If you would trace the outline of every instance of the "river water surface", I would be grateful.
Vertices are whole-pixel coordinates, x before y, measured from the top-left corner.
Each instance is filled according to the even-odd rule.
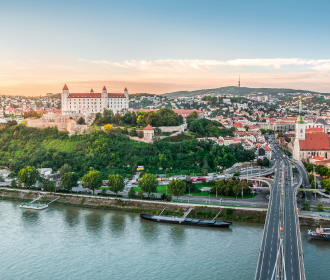
[[[159,224],[141,220],[138,214],[103,210],[92,210],[80,208],[51,205],[48,209],[40,211],[23,209],[19,208],[19,203],[14,202],[0,201],[0,279],[188,279],[254,279],[257,262],[258,250],[260,246],[263,230],[263,225],[243,223],[234,223],[230,229],[218,229],[198,228],[186,226]],[[306,279],[330,279],[328,267],[328,261],[330,254],[330,242],[310,241],[306,233],[307,228],[302,227],[302,239],[305,256]]]

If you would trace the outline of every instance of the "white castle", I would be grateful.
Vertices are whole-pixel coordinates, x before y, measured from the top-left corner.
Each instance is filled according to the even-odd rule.
[[[70,114],[79,113],[83,114],[98,113],[103,113],[104,108],[111,110],[115,114],[123,109],[129,109],[129,95],[126,87],[124,90],[124,93],[108,93],[106,87],[104,86],[101,93],[94,93],[93,89],[90,90],[90,93],[69,93],[69,90],[66,84],[65,84],[62,91],[61,98],[62,110],[62,114]]]

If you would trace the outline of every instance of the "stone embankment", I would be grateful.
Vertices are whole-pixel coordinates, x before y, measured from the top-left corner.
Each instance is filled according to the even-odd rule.
[[[264,223],[267,211],[266,209],[250,208],[240,208],[221,206],[178,203],[173,203],[158,201],[140,200],[109,197],[103,197],[83,195],[57,194],[46,193],[39,201],[42,202],[49,202],[60,196],[60,198],[51,205],[64,205],[78,207],[115,210],[140,213],[143,212],[148,212],[156,214],[161,212],[166,205],[165,215],[175,215],[180,216],[191,207],[195,208],[191,213],[189,217],[210,219],[214,218],[216,214],[221,211],[221,214],[219,215],[217,220],[243,221],[257,223]],[[39,196],[37,192],[33,192],[18,190],[12,190],[0,189],[0,199],[4,200],[19,201],[31,201]]]
[[[62,205],[78,207],[113,210],[139,213],[144,212],[148,212],[158,214],[166,207],[165,215],[175,215],[180,216],[191,207],[195,208],[188,217],[211,219],[219,212],[221,211],[221,213],[216,220],[239,221],[243,221],[257,223],[264,223],[266,218],[267,210],[262,208],[250,208],[208,205],[168,202],[130,199],[109,197],[90,196],[86,195],[64,194],[57,194],[47,193],[38,201],[47,203],[60,196],[60,198],[51,205]],[[0,189],[0,200],[4,200],[28,202],[38,197],[38,193],[29,191]],[[304,225],[308,226],[317,227],[321,225],[324,227],[330,227],[330,219],[320,217],[319,215],[308,215],[300,213],[299,217],[300,225]]]

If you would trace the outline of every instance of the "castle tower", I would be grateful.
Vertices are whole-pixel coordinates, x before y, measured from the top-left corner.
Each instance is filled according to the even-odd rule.
[[[240,74],[239,76],[238,87],[240,87]]]
[[[299,108],[299,114],[296,121],[295,130],[295,137],[293,153],[293,158],[296,160],[301,160],[300,157],[300,145],[299,141],[301,140],[305,140],[305,135],[306,125],[304,121],[304,117],[302,115],[302,103],[300,99]]]
[[[105,106],[106,106],[106,102],[105,98],[109,97],[108,96],[106,87],[104,86],[102,90],[102,98],[104,98],[104,103],[103,101],[104,105]]]
[[[69,90],[66,84],[65,84],[62,90],[61,99],[62,110],[62,114],[64,114],[65,111],[69,111],[68,109],[68,105],[67,103],[69,95]]]

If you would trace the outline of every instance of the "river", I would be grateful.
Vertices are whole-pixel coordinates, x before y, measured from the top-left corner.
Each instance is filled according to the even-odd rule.
[[[235,223],[228,229],[218,229],[198,228],[186,226],[159,224],[140,220],[139,214],[113,211],[89,209],[51,205],[48,209],[40,211],[23,209],[19,208],[19,203],[14,202],[0,201],[0,266],[0,279],[159,279],[254,279],[257,262],[258,249],[261,243],[263,228],[262,224]],[[305,257],[306,279],[330,279],[328,268],[328,260],[330,253],[330,242],[310,241],[306,233],[307,228],[302,227],[302,240]]]

